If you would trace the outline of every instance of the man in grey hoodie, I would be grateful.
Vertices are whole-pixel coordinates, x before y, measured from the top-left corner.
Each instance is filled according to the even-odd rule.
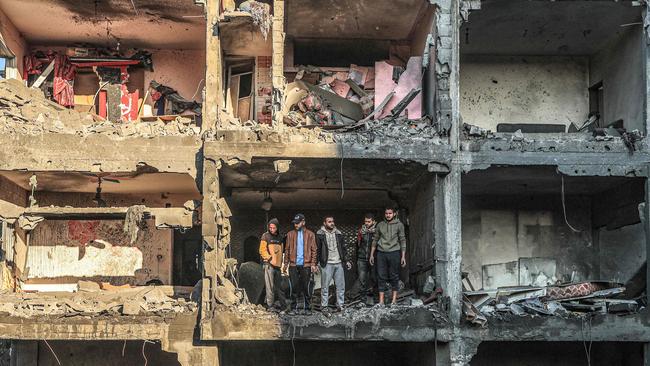
[[[328,216],[324,218],[323,225],[316,235],[318,261],[322,269],[321,280],[321,307],[323,312],[328,313],[329,283],[334,279],[337,297],[337,311],[342,311],[344,303],[345,287],[345,282],[344,271],[342,263],[345,262],[348,270],[353,266],[346,258],[345,244],[343,234],[336,228],[333,216]]]
[[[392,289],[392,299],[391,304],[396,304],[399,285],[399,266],[406,267],[406,239],[404,226],[396,216],[395,208],[385,208],[385,220],[376,225],[369,261],[371,265],[375,264],[374,255],[377,250],[377,263],[379,298],[379,304],[383,306],[386,287],[386,282],[389,282]]]

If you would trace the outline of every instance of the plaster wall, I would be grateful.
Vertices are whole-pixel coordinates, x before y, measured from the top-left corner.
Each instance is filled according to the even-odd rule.
[[[644,119],[644,97],[646,93],[645,86],[645,78],[638,76],[644,74],[644,58],[643,54],[644,44],[643,29],[639,26],[634,26],[624,33],[611,45],[590,58],[589,84],[594,85],[601,81],[603,82],[604,104],[604,123],[608,124],[622,118],[626,129],[631,130],[637,129],[641,132],[645,132]]]
[[[625,226],[614,230],[609,230],[604,227],[599,229],[598,232],[600,255],[600,274],[599,278],[611,280],[622,283],[629,281],[645,262],[646,258],[646,238],[642,222],[637,224]]]
[[[591,207],[589,198],[574,196],[567,197],[567,218],[573,227],[582,231],[575,233],[565,223],[559,197],[547,197],[543,196],[521,197],[472,196],[463,198],[462,215],[462,229],[463,271],[469,272],[469,278],[476,289],[480,288],[483,281],[482,266],[503,263],[502,267],[491,274],[493,282],[502,285],[518,285],[518,268],[504,263],[517,261],[521,258],[555,258],[557,265],[556,277],[561,280],[568,280],[573,276],[574,280],[592,279],[598,276],[598,251],[594,248],[591,230]]]
[[[22,61],[28,46],[26,41],[10,19],[1,9],[0,12],[0,30],[1,38],[5,43],[8,48],[12,51],[16,58],[16,64],[18,72],[17,78],[22,79],[23,66]]]
[[[516,123],[561,124],[568,126],[571,122],[582,123],[588,116],[588,59],[583,57],[527,56],[487,56],[465,55],[461,61],[460,70],[460,109],[463,122],[476,125],[496,132],[498,123]]]
[[[159,279],[165,284],[171,284],[172,250],[172,231],[167,229],[157,230],[151,220],[147,220],[147,227],[139,231],[137,240],[134,245],[129,243],[128,234],[123,233],[123,220],[46,220],[38,225],[32,232],[28,258],[27,262],[29,279],[46,279],[59,278],[61,282],[75,282],[74,278],[91,278],[110,282],[117,285],[123,284],[144,285],[148,280]]]
[[[205,50],[201,49],[196,50],[172,49],[159,49],[155,50],[149,50],[152,54],[152,59],[154,67],[154,72],[145,71],[145,88],[147,88],[151,80],[155,80],[160,83],[177,90],[180,95],[189,100],[202,101],[202,93],[206,69],[206,65]],[[148,96],[146,103],[153,106],[153,100]]]

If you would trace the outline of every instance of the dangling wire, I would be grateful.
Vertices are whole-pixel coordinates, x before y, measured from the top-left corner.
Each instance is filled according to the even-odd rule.
[[[570,229],[574,232],[576,233],[580,233],[582,231],[576,229],[568,222],[567,215],[565,199],[564,175],[561,175],[561,195],[562,203],[564,218],[565,222]]]

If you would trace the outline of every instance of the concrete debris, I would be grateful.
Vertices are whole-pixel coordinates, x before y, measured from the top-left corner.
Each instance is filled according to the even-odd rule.
[[[465,123],[463,125],[463,130],[467,138],[468,137],[477,137],[486,138],[491,135],[493,135],[493,134],[490,130],[482,128],[481,127]]]
[[[312,325],[331,327],[339,326],[349,328],[361,323],[378,324],[383,320],[392,320],[399,321],[399,319],[407,317],[414,312],[425,310],[437,325],[442,325],[449,324],[449,320],[445,312],[441,310],[435,305],[421,306],[399,305],[380,307],[366,307],[365,305],[353,306],[346,306],[341,313],[327,314],[317,311],[298,313],[276,313],[267,311],[262,305],[243,304],[228,309],[247,317],[253,317],[256,319],[262,319],[267,318],[278,319],[283,323],[293,327],[306,327]]]
[[[6,292],[2,293],[3,301],[0,305],[0,311],[16,317],[25,318],[40,316],[93,316],[106,314],[111,315],[163,315],[167,313],[175,313],[192,312],[197,309],[197,304],[189,301],[183,297],[173,298],[164,292],[171,293],[175,291],[166,291],[162,288],[170,286],[147,286],[108,291],[96,289],[91,291],[81,290],[75,293],[50,292],[32,293],[18,293]],[[80,287],[85,288],[91,287],[86,280]]]
[[[406,69],[392,65],[385,61],[377,62],[375,67],[363,67],[352,64],[347,71],[329,71],[316,67],[301,67],[297,73],[293,83],[288,84],[281,119],[285,124],[292,126],[312,126],[335,127],[350,126],[358,122],[371,120],[377,118],[393,118],[404,117],[416,120],[421,118],[421,76],[420,57],[409,58]],[[382,71],[376,75],[375,70]]]
[[[78,291],[92,292],[101,290],[100,286],[97,282],[91,281],[86,281],[80,280],[82,281],[78,281]]]
[[[640,309],[640,305],[637,300],[616,298],[625,292],[625,287],[619,284],[601,281],[593,281],[589,282],[573,283],[541,287],[505,287],[494,290],[467,291],[463,293],[464,312],[468,321],[483,326],[487,323],[487,318],[507,319],[509,315],[522,316],[537,316],[544,315],[549,316],[578,317],[596,312],[605,313],[633,313]]]
[[[400,141],[413,143],[424,142],[431,144],[439,144],[443,142],[435,124],[432,123],[430,119],[426,117],[416,120],[410,120],[404,117],[397,118],[389,118],[378,120],[368,121],[362,124],[351,126],[351,128],[343,131],[354,131],[350,133],[336,133],[336,141],[342,142],[366,144],[371,143],[381,144],[382,142],[395,141]]]
[[[216,286],[214,293],[215,300],[221,304],[228,306],[232,306],[240,303],[244,300],[241,292],[237,290],[230,280],[221,277],[221,285]]]
[[[250,13],[253,19],[253,23],[260,28],[260,30],[265,40],[266,40],[271,27],[271,23],[272,23],[270,7],[269,5],[264,3],[252,0],[246,0],[239,6],[239,10],[245,12]]]
[[[158,118],[154,121],[144,121],[128,123],[106,121],[94,114],[81,112],[65,108],[47,99],[41,90],[26,87],[20,81],[13,79],[5,79],[0,81],[0,133],[7,134],[18,134],[39,135],[45,133],[75,134],[83,137],[88,135],[101,134],[117,139],[135,137],[151,138],[157,136],[200,136],[200,128],[193,123],[191,118],[179,116],[171,120],[165,120]]]
[[[38,223],[44,221],[44,217],[39,216],[27,215],[21,215],[18,219],[18,225],[24,230],[29,231],[34,230]]]
[[[129,235],[130,243],[134,244],[137,240],[139,230],[144,222],[144,214],[147,208],[143,205],[135,205],[128,208],[125,216],[123,228],[123,232]]]

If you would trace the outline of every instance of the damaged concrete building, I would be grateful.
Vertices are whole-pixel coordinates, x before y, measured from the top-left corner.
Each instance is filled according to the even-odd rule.
[[[650,20],[646,1],[381,0],[352,2],[341,0],[2,0],[0,8],[0,126],[2,145],[0,164],[0,364],[33,366],[78,364],[177,365],[390,365],[637,365],[650,364],[647,249],[650,242],[648,115]],[[353,259],[357,232],[367,212],[382,218],[384,207],[396,207],[407,235],[406,265],[401,272],[396,306],[368,306],[363,302],[355,267],[345,273],[346,307],[338,314],[319,310],[320,279],[314,279],[314,310],[269,311],[263,307],[264,275],[258,249],[269,218],[280,219],[280,231],[286,233],[296,212],[305,215],[307,228],[317,231],[325,215],[333,215]],[[279,290],[292,294],[292,283],[284,276]]]

